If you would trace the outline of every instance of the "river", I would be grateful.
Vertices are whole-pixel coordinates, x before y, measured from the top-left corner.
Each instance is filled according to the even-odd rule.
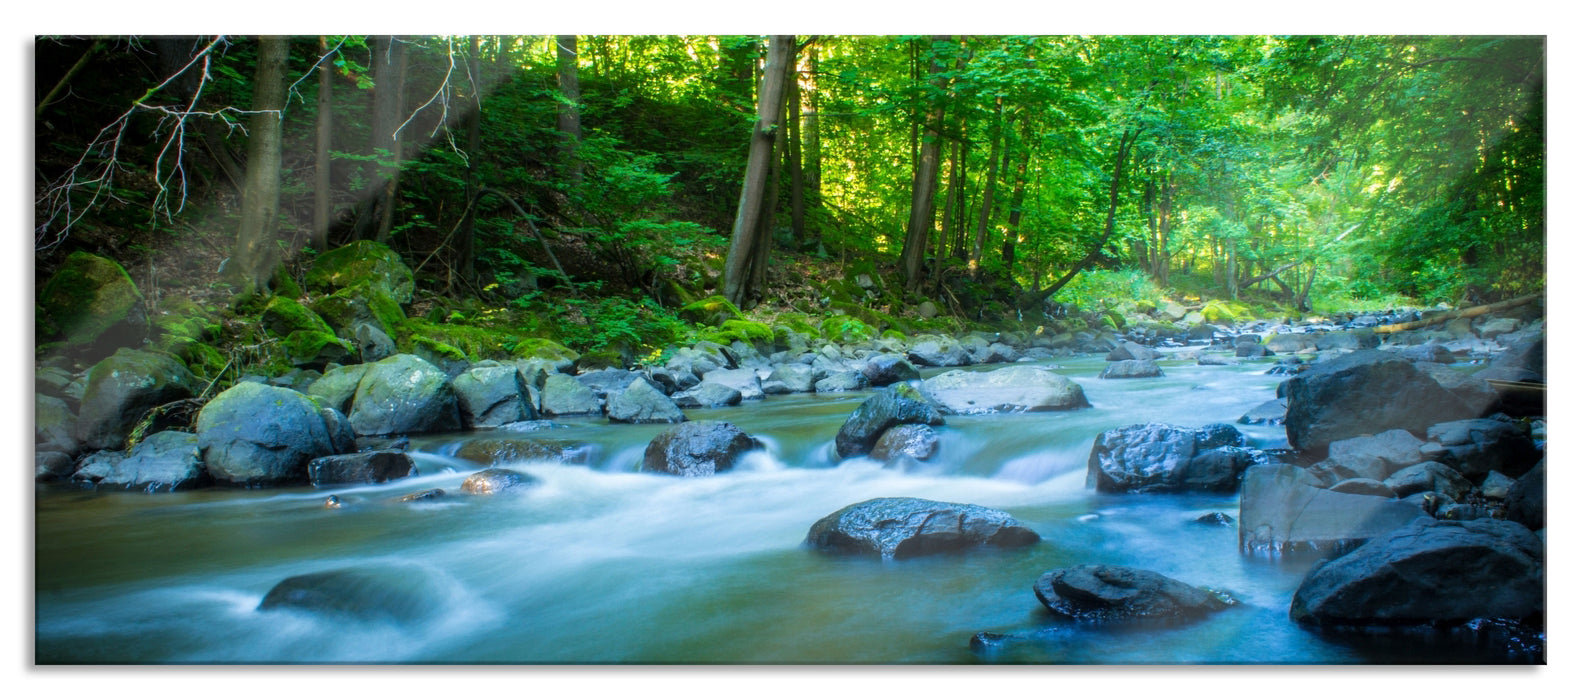
[[[1085,486],[1087,456],[1095,435],[1112,427],[1151,420],[1188,426],[1230,422],[1273,396],[1280,377],[1267,375],[1268,361],[1202,367],[1186,359],[1161,361],[1164,379],[1098,380],[1104,361],[1097,356],[1041,361],[1078,381],[1094,407],[1067,412],[946,418],[939,455],[923,467],[904,472],[864,458],[834,462],[833,437],[867,392],[771,397],[739,407],[688,411],[688,417],[730,420],[768,445],[731,472],[693,480],[637,472],[643,447],[666,426],[613,425],[601,419],[559,419],[566,427],[530,435],[586,441],[593,446],[588,464],[523,463],[512,466],[543,481],[520,495],[465,497],[457,487],[473,466],[450,457],[462,440],[492,436],[489,431],[413,439],[421,475],[380,485],[148,494],[39,488],[35,503],[35,647],[37,663],[490,663],[961,664],[984,663],[1123,664],[1337,664],[1413,661],[1411,652],[1373,653],[1322,639],[1288,620],[1288,602],[1312,561],[1242,556],[1235,528],[1195,523],[1214,511],[1238,516],[1236,495],[1100,495]],[[845,505],[883,496],[909,496],[982,505],[1007,511],[1043,537],[1029,548],[882,561],[820,555],[802,546],[810,524]],[[1056,628],[1031,591],[1043,570],[1086,563],[1131,565],[1230,593],[1240,605],[1194,624],[1148,631]],[[329,569],[385,564],[413,565],[429,573],[434,614],[415,623],[374,623],[257,607],[267,590],[286,577]],[[968,648],[978,631],[1027,636],[985,653]],[[1283,444],[1283,427],[1239,426],[1256,447]],[[398,502],[399,495],[439,487],[452,495],[432,502]],[[322,507],[330,493],[344,501],[341,510]]]

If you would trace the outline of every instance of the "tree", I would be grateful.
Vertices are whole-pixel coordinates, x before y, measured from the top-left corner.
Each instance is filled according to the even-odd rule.
[[[253,114],[251,118],[246,180],[241,209],[242,214],[237,241],[229,269],[243,296],[267,292],[270,278],[279,260],[276,242],[279,205],[282,127],[286,88],[285,76],[291,38],[280,36],[264,36],[259,39],[259,55],[254,80]]]
[[[561,151],[568,179],[573,183],[581,180],[582,168],[577,153],[577,147],[581,140],[580,109],[581,92],[578,77],[577,37],[573,35],[557,35],[555,39],[558,71],[557,76],[561,99],[557,109],[557,126],[562,138]]]
[[[376,163],[359,207],[354,230],[356,239],[385,241],[390,233],[399,181],[402,142],[401,131],[406,60],[405,38],[391,36],[377,36],[369,40],[374,85],[373,116],[370,138],[370,152]]]
[[[933,39],[933,48],[931,52],[930,73],[935,90],[931,96],[932,106],[927,118],[927,127],[916,157],[912,186],[911,206],[901,259],[907,291],[918,291],[922,281],[922,266],[933,222],[934,197],[939,184],[940,158],[944,114],[946,105],[944,95],[948,82],[945,72],[945,65],[938,51],[940,44],[948,45],[951,39],[950,35],[935,35]]]
[[[328,37],[319,36],[319,45],[321,59],[318,66],[319,90],[317,101],[315,152],[314,220],[310,244],[319,251],[328,250],[333,200],[330,153],[333,148],[333,95],[334,73],[333,64],[326,59],[330,52]]]
[[[769,246],[771,241],[761,234],[760,220],[765,206],[773,206],[765,197],[770,171],[773,165],[776,136],[784,110],[784,97],[786,77],[785,63],[792,58],[795,36],[776,35],[770,37],[768,54],[758,95],[757,116],[749,141],[748,158],[724,270],[724,296],[739,307],[745,307],[756,290],[750,285],[755,273],[753,267],[760,254],[759,246]]]

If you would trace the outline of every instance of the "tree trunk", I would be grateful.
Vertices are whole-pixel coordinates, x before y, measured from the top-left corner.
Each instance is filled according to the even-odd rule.
[[[580,117],[580,87],[578,79],[577,35],[556,35],[558,85],[563,101],[557,106],[557,127],[561,137],[560,151],[567,178],[572,183],[580,182],[582,174],[582,165],[577,152],[581,140]]]
[[[795,36],[777,35],[770,38],[768,58],[760,88],[757,116],[750,139],[747,164],[724,271],[724,297],[741,307],[754,290],[750,285],[751,266],[759,245],[768,244],[758,236],[768,178],[774,156],[775,138],[783,112],[784,64],[790,59]]]
[[[1002,244],[1001,258],[1007,269],[1014,268],[1018,238],[1026,187],[1026,176],[1032,150],[1031,137],[1031,116],[1029,112],[1023,111],[1020,128],[1021,154],[1019,160],[1009,207],[1006,238]]]
[[[785,124],[787,152],[785,161],[789,174],[791,222],[793,246],[797,249],[807,248],[806,223],[805,179],[802,165],[801,92],[797,60],[788,61],[787,110]]]
[[[473,77],[471,110],[467,118],[467,155],[466,188],[469,202],[475,201],[478,184],[475,164],[481,156],[480,149],[481,109],[480,36],[472,35],[468,59],[469,71]],[[470,285],[476,277],[474,251],[476,236],[476,206],[469,206],[465,212],[458,234],[452,267],[460,278],[461,284],[450,284],[452,294],[461,294],[463,285]]]
[[[1174,185],[1171,181],[1170,171],[1166,169],[1159,190],[1159,225],[1158,240],[1156,247],[1159,257],[1156,278],[1160,285],[1168,285],[1170,273],[1170,258],[1169,245],[1173,211],[1173,197]]]
[[[285,77],[290,41],[288,36],[262,36],[259,41],[259,54],[255,74],[252,110],[258,112],[250,117],[248,157],[237,244],[232,257],[230,276],[237,284],[241,298],[267,292],[270,278],[277,263],[279,251],[276,242],[278,228],[283,110],[286,97]]]
[[[751,291],[747,296],[746,303],[740,307],[745,309],[756,305],[765,283],[769,254],[773,247],[783,168],[786,157],[789,129],[781,128],[775,131],[774,153],[757,236],[758,242],[752,262],[749,283]],[[792,61],[787,61],[787,67],[793,66],[794,56]],[[789,86],[785,93],[790,94]]]
[[[906,289],[914,292],[918,290],[922,281],[921,271],[933,220],[933,201],[938,185],[940,163],[941,135],[945,104],[942,98],[937,98],[929,116],[927,133],[917,152],[908,227],[901,257]],[[944,64],[934,57],[930,70],[936,89],[942,93],[945,87]],[[932,38],[935,43],[951,41],[949,35],[937,35]]]
[[[376,238],[379,243],[388,243],[392,231],[399,187],[404,141],[404,137],[399,131],[405,106],[404,101],[408,54],[402,41],[392,42],[392,52],[396,57],[394,90],[391,99],[393,106],[390,123],[391,127],[391,163],[382,198],[383,202]]]
[[[388,235],[385,212],[392,206],[391,196],[399,161],[399,142],[395,132],[399,125],[401,86],[402,43],[392,36],[376,36],[369,39],[370,60],[374,84],[369,154],[376,159],[361,200],[354,226],[354,239],[385,241]]]
[[[1000,163],[1003,146],[1003,98],[997,98],[995,104],[995,116],[991,129],[991,150],[985,176],[984,193],[973,244],[968,261],[968,268],[972,275],[976,278],[982,256],[989,223],[996,205],[995,201],[998,183],[1003,167]]]
[[[1064,275],[1046,288],[1029,292],[1018,299],[1018,307],[1024,309],[1035,308],[1066,285],[1079,273],[1097,260],[1102,253],[1103,247],[1113,235],[1116,211],[1118,206],[1119,194],[1123,184],[1128,153],[1140,134],[1140,130],[1132,129],[1124,133],[1118,146],[1116,158],[1113,168],[1109,196],[1110,200],[1102,234],[1084,258],[1077,263]]]
[[[822,192],[821,147],[819,121],[818,63],[819,55],[819,47],[816,43],[808,46],[806,80],[809,86],[807,100],[808,106],[802,132],[806,162],[805,172],[808,206],[815,211],[822,210]],[[821,236],[819,220],[816,216],[812,222],[806,222],[809,237],[817,241]]]
[[[330,151],[333,147],[333,63],[326,58],[329,48],[328,37],[319,36],[319,47],[321,59],[318,69],[319,85],[316,120],[314,210],[312,234],[309,245],[321,253],[329,248],[329,234],[333,204]]]
[[[942,273],[946,256],[946,245],[952,233],[954,216],[958,205],[959,189],[961,173],[961,145],[957,143],[951,146],[948,165],[949,177],[944,207],[934,252],[933,281],[935,293],[940,291],[942,283]]]

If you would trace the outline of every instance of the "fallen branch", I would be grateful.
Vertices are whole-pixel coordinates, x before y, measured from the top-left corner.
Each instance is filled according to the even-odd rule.
[[[1375,327],[1374,332],[1381,334],[1399,332],[1431,326],[1457,319],[1473,317],[1493,312],[1522,306],[1540,298],[1541,294],[1533,294],[1504,301],[1440,314],[1414,321]]]

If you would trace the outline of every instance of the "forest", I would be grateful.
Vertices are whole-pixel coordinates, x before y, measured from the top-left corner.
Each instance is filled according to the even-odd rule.
[[[1547,37],[1450,35],[444,35],[34,36],[33,647],[35,664],[1546,664]]]

